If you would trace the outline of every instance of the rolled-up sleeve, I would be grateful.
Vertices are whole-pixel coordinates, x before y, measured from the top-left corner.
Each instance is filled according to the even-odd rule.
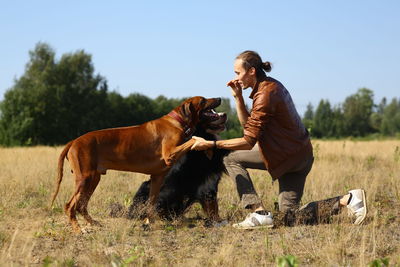
[[[250,145],[254,146],[262,132],[265,127],[264,127],[274,115],[276,107],[276,101],[273,100],[276,99],[274,92],[260,92],[260,90],[254,95],[253,102],[253,106],[248,119],[244,127],[244,138]]]

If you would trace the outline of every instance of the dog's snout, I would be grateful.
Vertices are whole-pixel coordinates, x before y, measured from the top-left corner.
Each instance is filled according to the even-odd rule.
[[[207,101],[206,107],[204,108],[209,109],[213,109],[221,105],[222,99],[220,98],[208,98]]]

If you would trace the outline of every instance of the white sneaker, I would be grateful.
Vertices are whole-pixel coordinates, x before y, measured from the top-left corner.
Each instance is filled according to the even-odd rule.
[[[355,189],[348,192],[352,195],[350,203],[347,206],[348,209],[350,214],[356,217],[354,224],[359,225],[363,222],[367,214],[367,205],[366,201],[365,192],[363,189]]]
[[[268,228],[272,228],[273,226],[273,217],[271,213],[269,212],[265,215],[258,214],[257,212],[254,212],[247,215],[244,221],[231,225],[235,228],[240,229],[249,229]]]

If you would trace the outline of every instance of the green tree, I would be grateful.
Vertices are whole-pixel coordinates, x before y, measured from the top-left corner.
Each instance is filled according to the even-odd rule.
[[[38,44],[34,51],[30,51],[30,60],[26,65],[26,70],[24,75],[19,79],[15,81],[15,86],[6,92],[0,107],[1,111],[1,119],[0,123],[3,130],[2,144],[11,145],[29,144],[38,142],[36,131],[40,127],[40,123],[34,119],[40,116],[44,116],[46,111],[45,109],[47,100],[46,92],[47,88],[43,83],[44,80],[53,79],[52,74],[55,68],[55,64],[54,60],[55,54],[53,50],[47,44]]]
[[[33,51],[29,51],[30,59],[26,65],[25,72],[5,94],[0,107],[1,114],[0,121],[0,129],[2,129],[2,137],[0,141],[5,145],[26,145],[45,144],[50,145],[63,143],[88,131],[101,128],[105,122],[99,119],[104,111],[107,98],[107,84],[104,78],[99,75],[95,75],[91,57],[83,51],[63,55],[60,61],[55,61],[55,52],[48,44],[38,43]]]
[[[154,112],[157,118],[167,114],[173,109],[181,104],[184,100],[188,98],[189,97],[179,98],[171,98],[169,99],[162,95],[161,95],[154,99]]]
[[[383,111],[382,121],[381,126],[381,133],[385,135],[388,135],[393,136],[397,133],[400,133],[400,101],[395,98],[393,98],[390,104],[386,106],[385,107]]]
[[[231,106],[229,98],[222,98],[221,105],[215,110],[218,112],[225,112],[227,115],[226,130],[220,134],[222,139],[227,139],[239,137],[243,136],[243,130],[237,116],[236,110]]]
[[[52,107],[53,112],[49,121],[53,122],[52,127],[53,130],[57,128],[62,130],[62,134],[55,132],[56,136],[51,143],[60,144],[77,137],[89,131],[104,128],[107,124],[107,120],[103,119],[104,114],[108,109],[107,95],[108,87],[105,78],[98,74],[94,74],[94,67],[92,61],[91,55],[87,54],[82,50],[74,53],[64,54],[59,62],[58,61],[55,79],[56,86],[48,92],[55,94],[56,98],[54,102],[57,106]]]
[[[104,118],[107,122],[106,128],[115,127],[119,127],[132,125],[133,123],[129,116],[130,111],[126,100],[123,96],[116,92],[112,91],[107,94],[107,112],[104,113],[105,118]]]
[[[313,127],[314,109],[312,104],[310,102],[307,106],[306,110],[303,117],[303,120],[302,120],[305,127],[307,129],[311,132]]]
[[[157,106],[157,102],[146,96],[138,93],[135,93],[128,96],[125,101],[128,108],[127,112],[129,121],[128,125],[136,125],[144,123],[144,122],[158,118],[170,112],[173,108],[169,106],[167,107],[168,111],[165,112],[165,114],[161,114],[162,112],[158,113]],[[166,100],[163,104],[169,100],[165,99]]]
[[[332,118],[331,133],[331,137],[336,137],[336,138],[345,136],[344,135],[345,128],[344,123],[344,117],[341,106],[340,105],[336,106],[332,109]]]
[[[332,136],[332,120],[333,116],[330,103],[329,100],[321,100],[314,114],[313,121],[313,126],[311,134],[317,138],[328,137]]]
[[[387,101],[385,97],[381,100],[381,101],[379,105],[378,106],[377,104],[376,111],[371,114],[370,123],[371,123],[371,127],[376,131],[381,131],[381,127],[384,114],[384,111],[387,105]]]
[[[374,104],[373,101],[373,92],[366,88],[362,88],[357,91],[357,93],[348,97],[347,97],[343,105],[344,124],[345,130],[345,134],[349,136],[364,136],[368,134],[373,132],[373,128],[371,127],[370,118],[373,111]]]

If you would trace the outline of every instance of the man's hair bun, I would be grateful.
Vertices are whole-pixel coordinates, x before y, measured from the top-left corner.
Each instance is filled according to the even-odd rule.
[[[266,61],[262,63],[262,69],[266,72],[270,72],[272,68],[272,64],[268,61]]]

